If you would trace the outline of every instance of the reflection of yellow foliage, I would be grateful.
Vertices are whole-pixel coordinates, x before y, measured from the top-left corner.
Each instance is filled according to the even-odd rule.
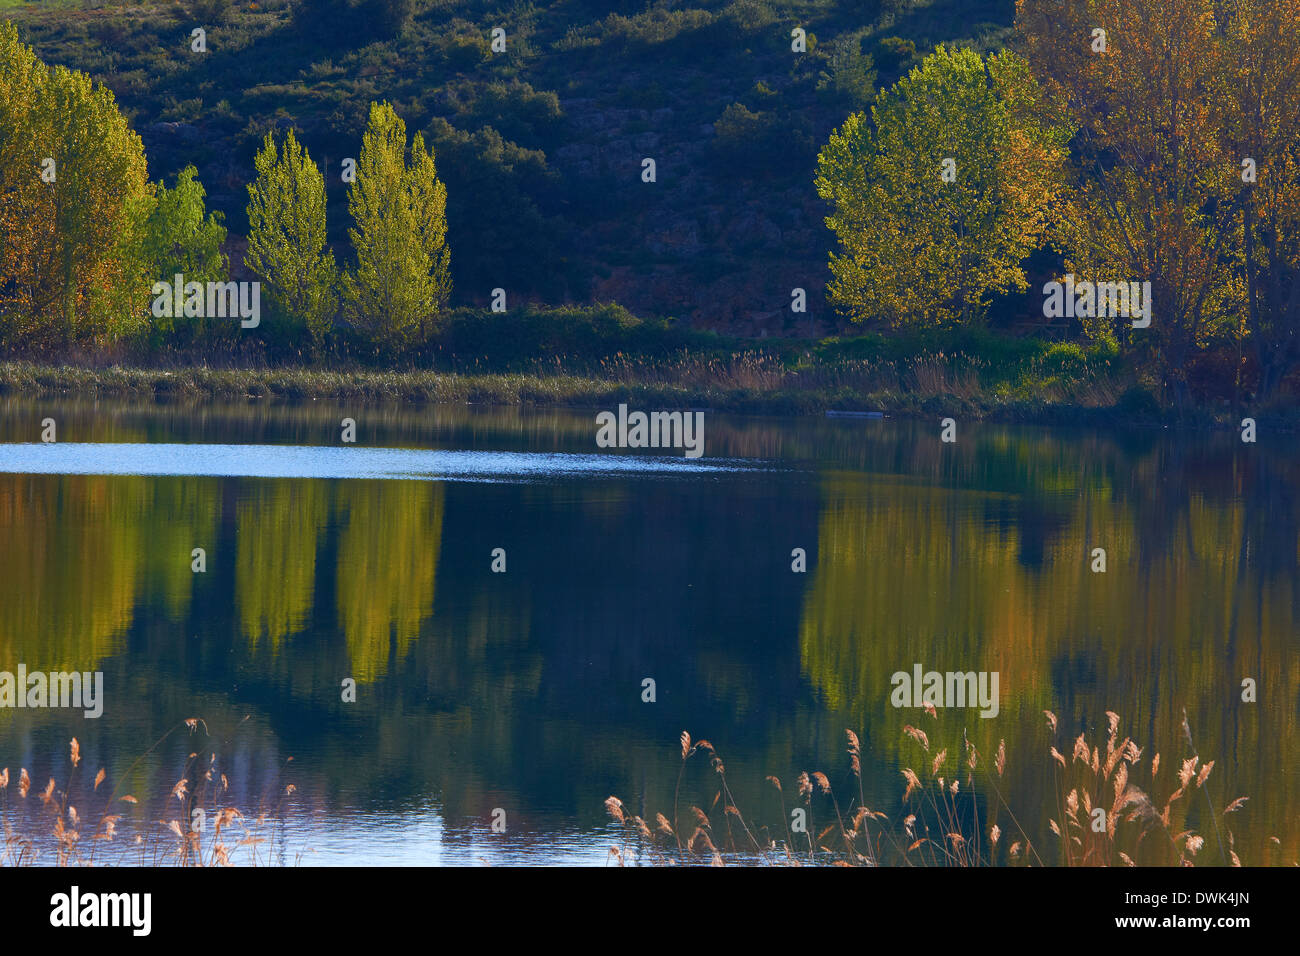
[[[195,578],[191,565],[192,548],[203,547],[212,555],[220,505],[220,485],[216,479],[186,478],[126,479],[140,484],[143,520],[147,525],[148,550],[144,560],[146,582],[160,591],[168,614],[174,620],[182,619],[188,611]]]
[[[1294,766],[1300,657],[1294,653],[1295,609],[1300,603],[1294,572],[1264,577],[1241,553],[1251,506],[1241,501],[1212,505],[1199,496],[1167,492],[1156,502],[1125,500],[1085,482],[1074,494],[1021,502],[1031,514],[1044,509],[1062,518],[1042,545],[1042,561],[1026,566],[1019,553],[1033,522],[1017,521],[1001,531],[985,522],[982,507],[992,496],[904,484],[890,477],[839,474],[825,478],[816,570],[805,597],[800,636],[802,668],[829,705],[848,725],[868,732],[903,765],[920,757],[900,732],[909,721],[951,741],[966,730],[981,754],[992,754],[1003,736],[1017,760],[1021,801],[1030,803],[1047,793],[1038,758],[1046,748],[1041,711],[1059,711],[1065,743],[1113,709],[1150,752],[1163,749],[1169,766],[1192,753],[1183,740],[1182,715],[1186,708],[1198,752],[1219,762],[1212,801],[1221,807],[1237,796],[1249,795],[1255,817],[1231,820],[1248,863],[1274,862],[1265,840],[1276,833],[1288,861],[1300,853],[1300,831],[1293,809],[1300,801],[1300,781],[1282,768]],[[927,670],[999,671],[1002,715],[983,721],[967,711],[939,712],[938,723],[914,709],[896,710],[889,704],[890,675],[919,661]],[[1239,701],[1242,677],[1254,677],[1262,689],[1256,705]],[[1089,570],[1091,547],[1108,549],[1108,571],[1096,575]]]
[[[805,603],[801,627],[801,653],[804,665],[832,706],[861,712],[862,704],[882,701],[889,688],[889,676],[919,661],[928,668],[978,670],[1000,590],[997,581],[972,573],[972,569],[1015,565],[1015,542],[993,534],[971,533],[979,517],[972,508],[984,499],[977,494],[834,474],[825,481],[825,505],[820,522],[816,573]]]
[[[404,658],[417,634],[420,623],[432,612],[445,492],[439,483],[412,481],[350,482],[340,487],[337,503],[341,530],[338,552],[337,583],[338,612],[351,657],[354,677],[360,682],[372,681],[387,672],[391,642],[396,644],[396,660]]]
[[[122,632],[131,621],[143,550],[139,521],[142,485],[138,480],[101,477],[0,475],[0,669],[11,669],[24,662],[30,670],[94,670],[102,660],[119,650]]]
[[[254,645],[263,636],[269,637],[272,653],[278,652],[283,639],[301,626],[313,603],[318,533],[328,520],[328,507],[322,482],[278,480],[257,483],[238,507],[238,546],[236,568],[236,588],[242,632]]]

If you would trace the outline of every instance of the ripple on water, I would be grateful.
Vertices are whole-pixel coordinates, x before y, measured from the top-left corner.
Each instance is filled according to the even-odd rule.
[[[0,473],[354,479],[384,479],[523,482],[562,477],[625,477],[732,473],[754,469],[755,463],[721,459],[705,462],[665,456],[555,453],[265,445],[111,443],[60,443],[20,443],[0,445]]]

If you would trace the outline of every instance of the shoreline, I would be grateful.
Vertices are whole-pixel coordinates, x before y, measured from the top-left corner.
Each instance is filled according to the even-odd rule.
[[[689,408],[734,414],[818,418],[870,418],[880,416],[912,419],[949,416],[1001,424],[1119,428],[1159,426],[1198,431],[1238,427],[1230,407],[1195,406],[1182,413],[1144,403],[1120,402],[1108,407],[1001,397],[985,393],[973,397],[902,390],[866,394],[846,388],[782,388],[773,390],[646,381],[617,381],[576,374],[492,373],[348,370],[321,368],[154,368],[116,365],[100,367],[44,364],[21,360],[0,360],[0,396],[40,398],[82,397],[194,401],[267,399],[287,403],[325,399],[420,405],[458,404],[589,409],[615,408],[621,403],[643,408]],[[1300,431],[1300,416],[1271,412],[1252,416],[1282,431]],[[1240,414],[1250,416],[1252,410],[1244,406]]]

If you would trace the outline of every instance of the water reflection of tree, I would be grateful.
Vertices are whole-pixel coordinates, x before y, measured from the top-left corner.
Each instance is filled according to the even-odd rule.
[[[113,685],[133,701],[130,720],[104,721],[86,750],[108,763],[139,753],[170,723],[194,709],[228,727],[252,711],[267,737],[244,755],[273,762],[310,740],[299,788],[314,800],[437,797],[456,818],[485,820],[494,805],[518,806],[520,826],[539,808],[565,808],[597,821],[601,796],[640,788],[652,813],[669,801],[676,770],[672,742],[684,727],[717,743],[745,810],[762,799],[762,776],[833,767],[846,725],[864,734],[868,799],[890,809],[900,793],[895,764],[915,761],[900,726],[923,718],[888,707],[889,674],[917,662],[938,669],[997,669],[1002,675],[1002,716],[994,722],[941,713],[931,738],[958,741],[964,726],[986,758],[1007,738],[1013,787],[1031,801],[1051,786],[1041,709],[1057,710],[1064,731],[1103,727],[1105,707],[1123,714],[1124,729],[1175,768],[1183,706],[1203,757],[1220,760],[1211,782],[1219,805],[1243,793],[1253,799],[1234,822],[1246,862],[1270,862],[1261,841],[1274,831],[1297,856],[1295,760],[1297,721],[1297,465],[1223,440],[1172,450],[1155,435],[1121,440],[975,427],[945,448],[932,428],[914,430],[837,432],[826,453],[845,468],[781,485],[736,483],[696,497],[670,484],[594,484],[584,489],[450,486],[424,482],[336,482],[0,476],[0,645],[6,660],[40,667],[109,668]],[[754,424],[723,436],[737,447],[791,451],[803,441]],[[170,789],[173,765],[160,759],[134,790]],[[661,697],[653,709],[639,702],[640,678],[657,676]],[[189,572],[189,549],[209,541],[207,576]],[[490,576],[487,554],[507,545],[511,572]],[[1240,677],[1259,679],[1260,704],[1239,704]],[[364,686],[357,706],[338,701],[344,675]],[[808,547],[810,573],[789,573],[792,546]],[[1108,574],[1088,572],[1090,547],[1108,548]],[[58,754],[72,733],[60,714],[26,718],[58,725]],[[562,415],[542,426],[576,441]],[[685,785],[709,794],[708,766]],[[249,779],[272,780],[269,762]]]
[[[130,623],[138,590],[142,583],[145,531],[139,520],[145,505],[144,485],[108,478],[75,476],[62,479],[4,474],[0,479],[0,668],[14,670],[20,662],[33,670],[94,670],[100,661],[121,649],[123,629]]]
[[[1203,759],[1218,759],[1214,791],[1219,807],[1240,794],[1251,796],[1253,815],[1233,820],[1253,862],[1275,862],[1264,841],[1272,832],[1283,838],[1285,859],[1295,859],[1300,831],[1294,818],[1300,786],[1284,769],[1295,764],[1300,659],[1296,654],[1297,570],[1296,465],[1245,454],[1225,441],[1173,448],[1163,443],[1128,453],[1112,444],[1082,461],[1059,455],[1059,444],[1047,438],[997,459],[988,447],[927,463],[940,481],[1005,490],[944,492],[890,476],[837,473],[824,477],[819,564],[805,603],[801,634],[803,667],[847,725],[867,729],[886,767],[919,759],[900,732],[906,722],[929,726],[930,717],[889,706],[890,674],[919,662],[934,670],[999,670],[1003,712],[998,720],[980,721],[967,712],[942,714],[932,735],[959,739],[963,726],[986,756],[1006,736],[1017,787],[1034,807],[1052,784],[1040,711],[1051,708],[1072,733],[1105,725],[1104,709],[1117,710],[1150,756],[1162,746],[1167,769],[1192,752],[1181,739],[1184,707]],[[1042,560],[1024,561],[1025,509],[1044,509],[1054,515],[1052,537],[1034,545]],[[1109,572],[1098,576],[1089,570],[1091,548],[1106,547]],[[1260,703],[1240,702],[1243,677],[1259,681]],[[1194,807],[1189,820],[1209,830],[1208,809]],[[1011,515],[990,527],[988,515]],[[1053,472],[1071,469],[1066,482]]]
[[[235,590],[242,632],[254,646],[261,638],[269,639],[272,653],[278,652],[284,639],[303,625],[313,603],[319,537],[329,517],[329,504],[325,483],[280,480],[253,482],[237,505],[238,545],[236,563]]]
[[[390,657],[399,663],[405,658],[418,633],[421,621],[432,613],[443,520],[444,488],[439,482],[344,482],[337,485],[336,513],[340,526],[336,580],[338,618],[345,637],[357,682],[370,682],[389,670]]]

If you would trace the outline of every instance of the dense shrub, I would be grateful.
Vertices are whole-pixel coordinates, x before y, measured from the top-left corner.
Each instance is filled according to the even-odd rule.
[[[428,126],[427,135],[435,153],[439,175],[448,186],[447,213],[449,241],[453,249],[452,276],[461,301],[485,302],[493,288],[506,288],[509,294],[532,292],[552,299],[564,296],[565,265],[558,261],[560,226],[554,215],[540,207],[535,197],[555,194],[556,176],[548,169],[545,154],[510,142],[490,126],[470,133],[437,118]]]
[[[390,39],[399,35],[410,21],[414,7],[413,0],[299,0],[293,14],[296,29],[320,43],[338,47],[358,46],[367,42]],[[221,0],[199,0],[199,2],[215,3]]]
[[[870,55],[862,53],[857,40],[853,39],[850,43],[839,44],[831,53],[826,70],[822,72],[817,85],[818,91],[834,97],[849,111],[865,109],[876,96],[876,72],[873,59]]]
[[[530,146],[547,146],[553,141],[560,127],[563,117],[557,95],[549,91],[537,91],[528,83],[516,80],[509,83],[493,82],[483,89],[459,120],[461,126],[490,126],[497,130],[505,139]]]
[[[917,57],[917,50],[915,42],[895,36],[890,36],[881,39],[877,45],[874,55],[874,59],[886,72],[895,73],[903,72],[911,68]]]
[[[723,176],[736,174],[769,176],[783,174],[794,168],[811,166],[815,148],[807,119],[802,116],[791,117],[781,111],[754,111],[739,102],[729,105],[714,123],[713,151],[720,164],[718,171]]]
[[[187,11],[196,24],[209,28],[215,25],[221,25],[228,22],[237,6],[236,0],[190,0],[186,7]]]
[[[524,370],[536,366],[538,362],[561,358],[569,368],[585,365],[595,368],[601,361],[620,355],[642,358],[665,358],[686,347],[709,348],[719,343],[717,336],[684,330],[669,321],[639,319],[620,306],[612,304],[586,307],[542,308],[523,306],[499,314],[477,309],[457,309],[449,312],[433,344],[437,358],[453,367],[498,371]]]

